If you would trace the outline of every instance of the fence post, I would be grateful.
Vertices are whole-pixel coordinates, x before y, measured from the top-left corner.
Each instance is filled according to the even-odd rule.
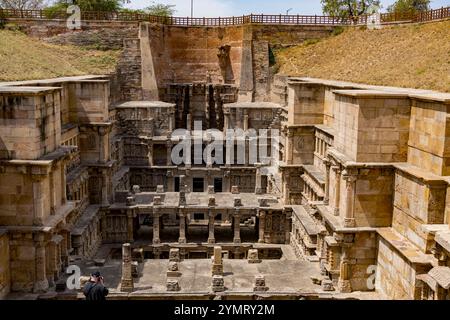
[[[314,25],[315,24],[317,24],[317,15],[315,15]]]

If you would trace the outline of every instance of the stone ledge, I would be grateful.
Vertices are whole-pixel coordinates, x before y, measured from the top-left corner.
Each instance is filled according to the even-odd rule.
[[[380,237],[389,243],[393,247],[405,258],[411,263],[413,264],[432,265],[433,260],[431,256],[425,254],[418,249],[413,245],[405,238],[393,229],[393,228],[387,227],[389,228],[378,228],[377,231]]]
[[[319,232],[319,230],[316,224],[313,219],[306,211],[303,206],[299,205],[301,206],[291,206],[292,209],[294,214],[298,219],[303,226],[308,235],[312,236],[316,236]]]
[[[429,172],[425,170],[410,164],[406,163],[395,163],[397,164],[393,164],[393,167],[416,178],[429,185],[445,185],[449,182],[442,177]]]
[[[435,241],[446,250],[449,252],[450,252],[450,233],[449,226],[447,226],[447,230],[449,231],[441,231],[436,233],[435,237]]]

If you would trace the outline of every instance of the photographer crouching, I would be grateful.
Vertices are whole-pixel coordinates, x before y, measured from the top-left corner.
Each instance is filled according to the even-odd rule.
[[[109,291],[104,285],[104,280],[99,271],[92,274],[91,274],[90,281],[86,283],[83,289],[83,292],[86,297],[86,300],[95,301],[102,301],[106,300],[106,296],[108,295]]]

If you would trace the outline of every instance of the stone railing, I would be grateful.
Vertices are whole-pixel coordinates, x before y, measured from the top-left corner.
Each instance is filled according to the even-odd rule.
[[[234,17],[202,18],[178,17],[170,17],[156,16],[148,14],[135,12],[119,12],[81,11],[81,20],[96,21],[145,21],[170,25],[189,26],[224,26],[249,24],[286,25],[366,25],[370,16],[364,15],[357,17],[342,18],[329,16],[307,15],[275,15],[253,14]],[[381,23],[412,22],[423,22],[428,21],[441,20],[450,18],[450,7],[431,10],[423,12],[389,13],[381,13]],[[0,9],[0,18],[5,19],[66,19],[71,15],[65,11],[28,10]]]

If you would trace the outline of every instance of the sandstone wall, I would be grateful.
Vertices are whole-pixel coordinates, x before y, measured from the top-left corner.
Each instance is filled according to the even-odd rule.
[[[220,83],[224,83],[218,57],[219,47],[227,45],[231,47],[229,53],[229,61],[231,68],[231,74],[227,80],[228,83],[239,83],[240,75],[243,32],[242,28],[238,27],[210,27],[206,28],[198,27],[183,27],[154,25],[149,29],[150,37],[150,42],[158,85],[162,88],[167,83],[189,83],[202,81]]]
[[[288,120],[290,124],[323,124],[324,94],[323,87],[307,84],[295,84],[297,85],[288,86],[288,107],[289,111]]]
[[[377,251],[377,237],[375,233],[371,232],[362,232],[355,234],[354,242],[348,253],[350,259],[354,262],[351,266],[351,278],[350,282],[353,291],[370,291],[374,289],[371,286],[372,282],[370,276],[372,275],[370,267],[376,265]]]
[[[36,270],[36,253],[35,242],[34,244],[32,233],[18,233],[12,235],[10,242],[9,240],[10,248],[10,260],[11,291],[26,292],[30,292],[33,290],[34,286]]]
[[[425,232],[421,227],[424,224],[443,224],[445,216],[445,203],[447,187],[445,181],[439,181],[437,176],[435,180],[425,180],[421,176],[422,172],[416,172],[416,176],[410,172],[397,170],[395,176],[395,183],[394,206],[392,227],[424,252],[430,251],[431,244]]]
[[[450,119],[447,114],[447,105],[437,102],[416,100],[412,107],[411,113],[410,136],[408,143],[408,162],[418,167],[428,170],[437,175],[450,175]]]
[[[392,221],[393,183],[393,170],[388,168],[364,168],[366,169],[359,169],[356,183],[355,200],[353,208],[356,226],[363,227],[383,227],[390,226]],[[342,216],[345,211],[341,210],[340,213]],[[340,203],[345,203],[345,200]]]
[[[61,135],[60,134],[61,125],[60,118],[60,94],[58,89],[27,93],[21,96],[17,96],[12,92],[0,93],[0,158],[7,159],[37,159],[47,153],[54,151],[60,144]]]
[[[358,97],[347,96],[342,98],[338,92],[335,102],[335,129],[337,133],[336,142],[336,149],[345,154],[355,161],[362,162],[402,162],[406,161],[407,155],[407,143],[409,136],[410,100],[401,98],[383,98],[382,95],[378,98]]]
[[[299,164],[313,164],[314,160],[314,146],[315,132],[314,127],[306,126],[301,126],[294,129],[292,140],[292,163]]]
[[[69,116],[70,122],[81,124],[95,122],[107,122],[109,119],[109,103],[110,89],[108,80],[84,80],[69,84],[71,91],[69,110]]]
[[[50,171],[45,167],[41,168],[28,165],[18,166],[5,166],[0,177],[0,225],[39,225],[52,214],[55,214],[62,206],[63,190],[65,190],[65,181],[62,177],[62,166],[57,162]]]

